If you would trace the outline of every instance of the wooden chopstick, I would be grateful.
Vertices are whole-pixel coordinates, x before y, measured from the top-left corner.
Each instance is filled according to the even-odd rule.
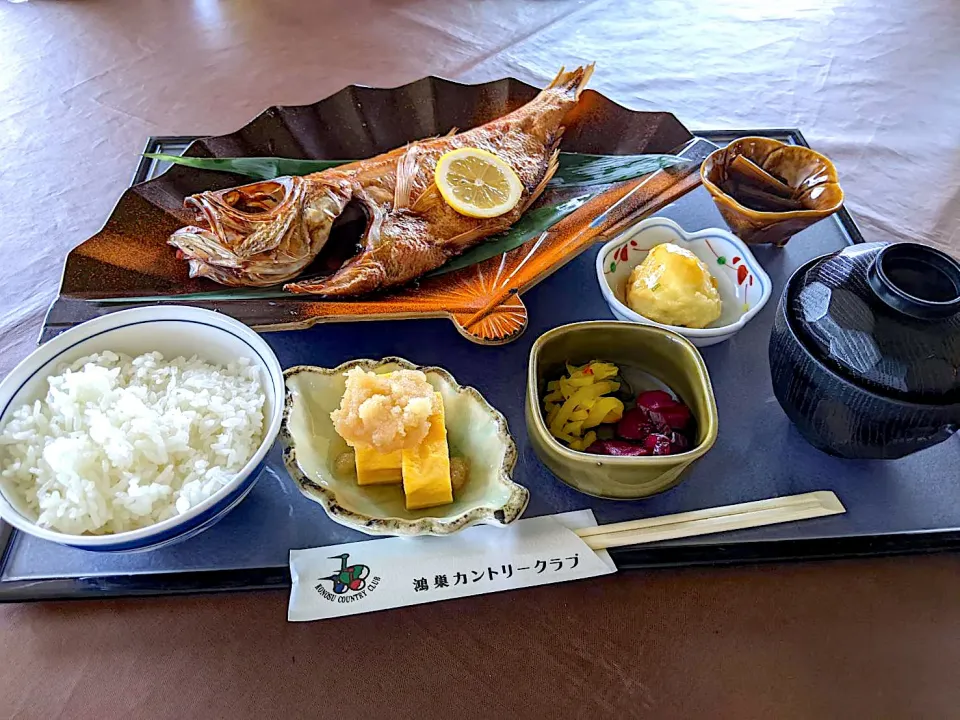
[[[591,549],[597,550],[750,528],[845,513],[845,508],[833,491],[816,491],[807,493],[736,504],[581,529],[576,532]]]

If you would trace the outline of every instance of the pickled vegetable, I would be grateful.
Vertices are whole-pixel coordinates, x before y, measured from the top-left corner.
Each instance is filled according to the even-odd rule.
[[[637,405],[645,408],[649,410],[658,410],[662,407],[675,405],[677,402],[670,394],[662,390],[654,390],[642,392],[636,398]]]
[[[580,366],[566,365],[567,373],[559,379],[548,382],[543,400],[544,417],[550,434],[573,450],[608,456],[651,456],[681,453],[690,449],[695,432],[694,418],[689,408],[667,390],[651,390],[640,392],[635,401],[633,392],[625,383],[616,365],[597,361]],[[621,397],[630,405],[627,410]]]
[[[611,379],[618,375],[619,371],[615,365],[598,361],[581,366],[566,365],[567,374],[555,381],[547,382],[547,395],[543,397],[545,419],[551,435],[568,444],[571,449],[583,451],[597,440],[597,433],[592,429],[604,423],[615,423],[622,417],[624,410],[623,401],[610,395],[620,389],[620,384]]]
[[[646,456],[651,454],[651,451],[641,444],[622,440],[599,440],[586,448],[585,451],[592,454],[608,455],[613,456]]]
[[[689,408],[675,399],[668,393],[658,390],[640,393],[637,398],[637,406],[655,412],[672,430],[682,431],[689,425],[692,418]]]
[[[638,406],[626,411],[617,425],[617,433],[621,438],[631,440],[642,440],[652,433],[661,433],[669,430],[658,414],[638,405]]]
[[[643,441],[643,446],[650,451],[652,455],[667,455],[672,453],[672,447],[670,438],[663,434],[655,433],[647,436]]]

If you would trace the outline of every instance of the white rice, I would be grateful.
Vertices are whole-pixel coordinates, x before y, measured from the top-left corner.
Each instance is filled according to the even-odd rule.
[[[223,488],[254,455],[263,437],[265,395],[258,368],[243,358],[222,368],[194,357],[166,362],[157,351],[133,358],[107,351],[80,359],[49,377],[46,398],[16,409],[0,434],[0,479],[6,493],[20,497],[39,526],[70,534],[107,534],[142,528],[188,511]]]

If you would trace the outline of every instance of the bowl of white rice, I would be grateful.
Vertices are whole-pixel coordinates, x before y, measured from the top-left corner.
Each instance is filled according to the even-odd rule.
[[[222,314],[185,306],[153,306],[112,313],[70,329],[34,351],[0,383],[0,517],[18,529],[53,542],[94,551],[132,551],[160,547],[192,536],[213,525],[243,500],[255,484],[280,429],[284,392],[282,368],[268,344],[252,329]]]

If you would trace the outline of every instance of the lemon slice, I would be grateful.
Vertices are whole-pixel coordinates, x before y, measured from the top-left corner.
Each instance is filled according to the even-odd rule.
[[[435,171],[435,182],[444,201],[461,215],[478,218],[490,218],[502,215],[513,209],[519,201],[523,190],[522,182],[510,165],[494,153],[476,148],[461,148],[446,153],[439,158]]]

